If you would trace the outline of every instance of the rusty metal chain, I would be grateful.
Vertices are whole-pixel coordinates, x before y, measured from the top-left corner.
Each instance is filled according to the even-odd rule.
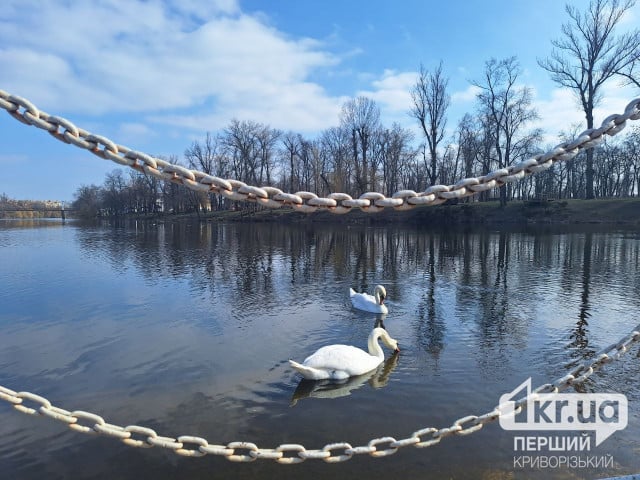
[[[386,209],[409,210],[421,205],[438,205],[450,199],[465,198],[509,183],[548,169],[557,162],[571,159],[582,150],[590,148],[602,142],[605,135],[614,136],[624,128],[628,120],[640,120],[640,98],[634,99],[627,105],[623,114],[613,114],[604,119],[600,127],[584,130],[575,140],[563,142],[550,150],[511,166],[493,171],[483,176],[466,178],[452,185],[434,185],[421,192],[410,190],[401,190],[389,197],[377,192],[366,192],[356,199],[345,193],[332,193],[323,198],[311,192],[286,193],[277,188],[269,186],[260,187],[248,185],[241,181],[216,177],[199,171],[186,168],[115,143],[106,137],[93,134],[76,126],[67,119],[40,111],[33,103],[22,97],[0,90],[0,106],[19,122],[43,129],[59,140],[83,148],[100,157],[134,169],[162,180],[180,184],[194,191],[217,194],[233,200],[255,202],[270,208],[289,206],[297,211],[309,213],[324,209],[337,214],[349,213],[355,207],[371,214]]]
[[[540,386],[508,408],[501,404],[483,415],[467,415],[456,420],[448,427],[441,428],[429,427],[421,428],[406,438],[399,439],[389,436],[372,439],[366,445],[353,447],[349,442],[330,443],[319,449],[307,449],[301,444],[283,444],[275,448],[260,448],[253,442],[236,441],[223,445],[209,443],[207,439],[195,436],[183,435],[176,438],[160,436],[153,429],[136,425],[120,426],[108,423],[101,416],[82,410],[69,411],[52,405],[48,399],[30,392],[18,392],[0,385],[0,399],[13,405],[15,409],[25,414],[46,416],[66,424],[72,429],[83,433],[104,435],[118,439],[130,446],[141,448],[161,447],[174,451],[178,456],[199,457],[206,455],[222,456],[232,462],[250,462],[260,459],[271,459],[283,464],[300,463],[308,459],[320,459],[329,463],[343,462],[350,459],[355,455],[367,454],[373,457],[383,457],[396,453],[400,448],[409,446],[424,448],[438,444],[442,439],[451,436],[464,436],[478,431],[486,424],[505,416],[518,414],[539,394],[556,393],[572,385],[581,383],[602,366],[620,358],[634,344],[640,341],[640,324],[635,330],[618,341],[597,353],[592,360],[576,366],[567,374],[549,383]],[[26,400],[31,406],[25,404]]]

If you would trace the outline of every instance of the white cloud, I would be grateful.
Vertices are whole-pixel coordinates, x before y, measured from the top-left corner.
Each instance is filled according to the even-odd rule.
[[[548,99],[534,99],[533,105],[536,109],[540,117],[537,121],[533,122],[530,126],[532,128],[539,128],[544,131],[544,143],[556,145],[560,142],[560,134],[571,135],[572,137],[577,125],[579,131],[584,130],[584,113],[582,113],[573,93],[567,89],[556,88],[550,91]]]
[[[107,1],[65,2],[54,0],[7,0],[0,22],[0,64],[13,66],[0,70],[0,85],[7,91],[28,98],[50,113],[105,115],[117,113],[145,113],[158,120],[196,126],[203,119],[218,119],[225,125],[235,115],[304,131],[336,123],[342,99],[330,96],[322,87],[308,80],[315,70],[337,65],[340,59],[322,48],[322,44],[310,38],[290,38],[268,25],[258,16],[254,17],[243,14],[234,0],[202,1],[148,2],[137,0],[127,2]]]
[[[73,117],[83,114],[99,116],[130,115],[119,128],[124,136],[148,136],[153,132],[140,124],[148,121],[197,131],[214,130],[227,126],[232,118],[259,121],[280,129],[293,129],[303,133],[314,132],[337,124],[340,110],[347,97],[332,95],[310,78],[318,71],[327,76],[358,75],[342,63],[362,52],[354,47],[338,55],[331,53],[326,45],[314,39],[290,37],[274,28],[263,14],[249,15],[243,13],[237,0],[180,0],[148,1],[88,0],[84,2],[69,2],[62,0],[4,0],[0,15],[0,65],[11,66],[0,70],[0,88],[29,99],[49,113]],[[418,73],[386,70],[381,74],[361,74],[359,80],[370,86],[354,94],[368,96],[380,105],[385,126],[396,120],[405,126],[413,123],[408,114],[412,104],[410,93]],[[572,123],[583,122],[583,117],[568,91],[555,90],[535,102],[543,118],[539,123],[550,136],[569,129]],[[621,111],[631,97],[618,88],[609,88],[597,112]],[[480,89],[472,85],[452,93],[452,111],[468,109]],[[451,114],[450,125],[458,121]]]
[[[346,97],[330,98],[323,95],[314,84],[306,83],[300,83],[270,95],[263,95],[264,91],[248,93],[243,102],[234,103],[232,99],[228,99],[224,106],[212,113],[206,112],[183,114],[166,114],[148,116],[151,121],[173,126],[203,131],[213,131],[227,127],[232,119],[250,120],[266,124],[274,128],[286,130],[292,129],[301,133],[317,132],[331,126],[337,125],[341,106],[347,99]]]
[[[469,85],[465,90],[461,91],[454,92],[451,96],[452,103],[465,103],[475,101],[477,95],[481,92],[481,88],[477,86],[473,85]]]
[[[621,16],[620,23],[622,25],[627,25],[632,28],[635,28],[637,24],[637,14],[638,10],[637,7],[634,11],[634,9],[630,9],[626,10],[622,17]]]
[[[412,106],[411,91],[417,80],[417,72],[396,72],[392,70],[385,70],[381,78],[372,82],[373,91],[369,95],[375,100],[391,111],[400,111],[407,112]]]
[[[412,104],[411,91],[417,79],[417,72],[397,72],[393,70],[385,70],[381,76],[370,80],[371,89],[359,91],[355,96],[365,96],[375,101],[380,108],[382,117],[381,121],[385,126],[390,127],[392,122],[396,122],[405,126],[411,122],[409,115]]]
[[[205,19],[217,14],[237,14],[240,10],[237,0],[180,0],[172,6],[179,11],[188,15],[193,15]]]
[[[117,137],[121,142],[129,143],[130,142],[140,142],[141,139],[148,139],[157,136],[157,133],[145,124],[130,122],[126,122],[119,125]]]
[[[556,88],[551,91],[547,99],[534,99],[534,106],[538,111],[540,118],[533,126],[543,129],[545,134],[545,143],[554,144],[560,143],[560,134],[564,133],[573,136],[586,129],[586,122],[584,113],[573,92],[565,88]],[[594,111],[594,127],[599,127],[604,119],[611,114],[623,114],[626,106],[634,97],[634,89],[628,86],[624,87],[619,85],[615,81],[611,81],[602,87],[602,99]]]

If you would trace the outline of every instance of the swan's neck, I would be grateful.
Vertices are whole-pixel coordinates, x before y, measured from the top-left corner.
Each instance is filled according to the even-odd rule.
[[[384,359],[384,352],[379,344],[378,340],[381,335],[376,332],[372,332],[368,339],[368,348],[369,354],[380,359]]]
[[[381,300],[379,291],[376,290],[374,293],[375,299],[376,304],[379,305],[381,304]]]

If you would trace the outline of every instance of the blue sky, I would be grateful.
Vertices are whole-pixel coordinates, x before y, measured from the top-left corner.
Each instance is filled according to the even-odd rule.
[[[109,0],[71,2],[60,0],[4,0],[0,15],[0,89],[27,98],[45,112],[67,118],[83,129],[109,138],[116,143],[154,155],[181,155],[192,142],[227,126],[232,119],[252,120],[285,130],[293,130],[312,138],[321,130],[337,125],[341,106],[348,99],[364,94],[377,102],[385,125],[397,122],[410,129],[416,126],[409,115],[410,95],[420,64],[431,70],[442,60],[452,100],[447,126],[452,130],[463,113],[474,111],[475,93],[470,81],[481,79],[485,61],[517,55],[523,70],[521,81],[534,90],[534,102],[550,146],[560,132],[585,121],[571,93],[556,87],[535,60],[551,53],[551,40],[560,37],[561,24],[568,20],[562,0],[521,1],[515,0],[458,1],[298,0],[167,0],[163,1]],[[102,184],[105,174],[119,166],[78,148],[61,143],[35,127],[27,127],[0,110],[0,191],[12,198],[71,200],[79,185]],[[639,91],[610,82],[596,114],[597,124],[610,113],[620,113]],[[639,27],[640,7],[635,6],[625,18],[620,31]],[[568,2],[585,9],[587,1]]]

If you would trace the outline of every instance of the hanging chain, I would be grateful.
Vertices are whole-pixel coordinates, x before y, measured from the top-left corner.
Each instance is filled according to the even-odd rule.
[[[131,168],[159,179],[176,183],[198,192],[217,194],[232,200],[255,202],[270,208],[289,206],[297,211],[309,213],[324,209],[337,214],[349,213],[354,207],[373,214],[388,208],[399,210],[409,210],[421,205],[438,205],[450,199],[465,198],[524,178],[532,174],[546,170],[557,162],[571,159],[581,151],[592,147],[602,142],[605,135],[613,136],[625,128],[627,120],[640,120],[640,98],[634,99],[627,105],[623,114],[613,114],[604,119],[600,127],[585,130],[576,139],[561,143],[550,150],[508,167],[492,171],[483,176],[465,178],[452,185],[434,185],[421,192],[410,190],[401,190],[389,197],[377,192],[366,192],[356,199],[345,193],[332,193],[325,197],[306,191],[286,193],[277,188],[269,186],[260,187],[248,185],[238,180],[224,179],[174,164],[116,143],[105,137],[91,133],[78,127],[67,119],[40,111],[33,103],[22,97],[0,90],[0,106],[17,120],[27,125],[32,125],[46,131],[59,140],[85,149],[100,157]]]
[[[505,416],[517,414],[527,407],[527,403],[541,394],[555,393],[582,382],[604,365],[618,359],[640,340],[640,324],[634,331],[617,342],[598,352],[592,360],[576,366],[567,374],[550,383],[542,385],[516,401],[508,408],[503,404],[482,415],[468,415],[455,420],[450,426],[442,428],[428,427],[419,429],[406,438],[399,439],[389,436],[372,439],[366,445],[353,447],[349,442],[330,443],[319,449],[307,449],[301,444],[283,444],[275,448],[260,448],[253,442],[235,441],[225,445],[211,444],[205,438],[187,435],[183,435],[176,438],[160,436],[153,429],[136,425],[120,426],[108,423],[99,415],[81,410],[69,411],[53,405],[48,399],[30,392],[18,392],[0,385],[0,399],[12,404],[14,408],[25,414],[46,416],[66,424],[72,429],[84,433],[99,434],[116,438],[130,446],[142,448],[161,447],[174,451],[178,455],[193,457],[208,455],[222,456],[232,462],[249,462],[259,459],[271,459],[283,464],[299,463],[309,459],[321,459],[329,463],[342,462],[351,459],[354,455],[367,454],[373,457],[381,457],[395,454],[400,448],[409,446],[424,448],[438,444],[442,439],[451,436],[464,436],[478,431],[486,424]]]

